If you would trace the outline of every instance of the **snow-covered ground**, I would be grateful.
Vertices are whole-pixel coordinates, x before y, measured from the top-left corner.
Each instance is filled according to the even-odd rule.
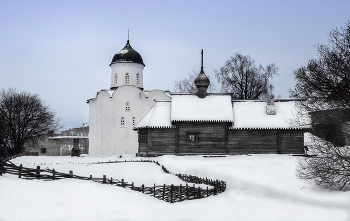
[[[182,173],[227,181],[227,191],[221,194],[198,200],[194,200],[171,204],[138,192],[110,185],[103,185],[96,182],[72,179],[67,179],[54,181],[32,180],[20,179],[13,175],[5,174],[0,177],[0,221],[33,220],[37,221],[64,220],[198,220],[325,220],[350,220],[350,192],[340,192],[321,189],[312,183],[305,183],[295,176],[296,161],[297,157],[286,155],[243,155],[212,158],[207,158],[200,156],[164,156],[151,159],[157,160],[173,173]],[[183,182],[173,175],[163,173],[160,167],[152,163],[88,164],[92,162],[115,160],[130,160],[131,157],[120,159],[116,157],[41,157],[21,157],[11,160],[16,164],[35,168],[39,165],[43,168],[54,168],[58,171],[67,173],[71,170],[78,175],[101,177],[106,174],[108,178],[123,179],[128,182],[133,182],[137,185],[153,186],[153,183],[160,184],[179,184]],[[141,158],[131,158],[135,160]]]

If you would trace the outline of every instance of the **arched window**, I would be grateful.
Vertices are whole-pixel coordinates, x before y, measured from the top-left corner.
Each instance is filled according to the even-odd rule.
[[[115,84],[117,84],[118,80],[118,74],[116,72],[115,77]]]
[[[124,117],[121,117],[120,124],[121,126],[125,126],[125,121]]]
[[[125,84],[128,85],[129,83],[129,75],[127,72],[125,75]]]
[[[134,116],[132,119],[132,125],[135,126],[136,122],[136,118]]]
[[[136,84],[139,85],[139,73],[137,73],[136,76]]]
[[[131,110],[130,106],[130,102],[126,102],[125,107],[125,111],[130,111]]]

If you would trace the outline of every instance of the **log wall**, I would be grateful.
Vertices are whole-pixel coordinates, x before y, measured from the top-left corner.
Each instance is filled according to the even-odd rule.
[[[179,149],[178,154],[201,154],[220,153],[225,154],[225,130],[228,126],[227,123],[186,123],[178,122],[179,134]],[[198,141],[194,142],[189,142],[187,139],[187,133],[198,133]]]
[[[280,150],[282,154],[304,154],[304,131],[300,130],[279,130],[279,140]]]
[[[304,130],[263,129],[238,129],[228,130],[228,123],[186,123],[178,122],[175,128],[152,128],[139,130],[139,133],[143,132],[147,132],[147,142],[139,142],[139,155],[184,154],[274,154],[278,153],[285,154],[304,154]],[[188,141],[188,133],[198,134],[198,141]]]
[[[147,132],[147,142],[140,142],[140,134],[139,137],[139,153],[142,154],[152,154],[156,155],[160,154],[175,154],[175,128],[148,128],[147,130],[143,130],[143,132]]]
[[[277,130],[229,130],[229,140],[228,144],[229,148],[229,154],[264,154],[277,153],[278,144],[277,143]]]

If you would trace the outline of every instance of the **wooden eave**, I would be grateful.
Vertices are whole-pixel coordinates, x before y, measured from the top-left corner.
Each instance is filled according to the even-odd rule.
[[[299,127],[295,128],[291,127],[243,127],[237,128],[233,127],[229,127],[229,130],[302,130],[306,131],[309,129],[307,128],[303,128]]]

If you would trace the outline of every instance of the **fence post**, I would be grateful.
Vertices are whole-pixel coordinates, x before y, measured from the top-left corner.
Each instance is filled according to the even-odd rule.
[[[199,197],[200,200],[202,198],[201,193],[201,189],[199,185],[198,189]]]
[[[196,193],[195,184],[193,184],[193,191],[194,199],[196,199]]]
[[[132,182],[132,190],[134,190],[134,182]]]
[[[180,197],[179,202],[183,201],[182,200],[182,184],[180,184],[180,188],[179,193],[180,196],[179,199]]]
[[[144,184],[142,184],[142,193],[144,193]]]
[[[207,185],[207,198],[209,195],[209,190]]]
[[[103,175],[103,183],[106,183],[106,175]]]
[[[3,163],[0,158],[0,176],[2,176],[4,166],[3,168]]]
[[[188,187],[188,183],[186,183],[186,189],[187,201],[189,198]]]
[[[54,168],[52,174],[53,172],[53,180],[57,179],[56,178],[55,175],[56,177],[56,172]]]
[[[121,179],[122,183],[122,187],[124,187],[124,179]]]
[[[156,187],[155,182],[154,184],[154,188],[153,191],[154,189],[153,196],[154,197],[155,197]]]
[[[38,179],[40,179],[40,166],[37,166],[36,177]]]
[[[165,198],[165,185],[164,183],[163,190],[163,201]]]
[[[170,189],[170,190],[171,203],[174,203],[175,199],[174,201],[174,193],[175,189],[173,184],[171,184]]]
[[[113,184],[113,178],[111,176],[110,183],[112,186]]]
[[[69,171],[70,177],[71,178],[73,178],[73,171]]]
[[[173,184],[171,184],[170,189],[171,203],[173,203]]]
[[[92,175],[90,175],[90,180],[92,180]]]
[[[19,168],[18,174],[19,172],[18,177],[21,178],[22,168],[23,168],[22,163]]]

